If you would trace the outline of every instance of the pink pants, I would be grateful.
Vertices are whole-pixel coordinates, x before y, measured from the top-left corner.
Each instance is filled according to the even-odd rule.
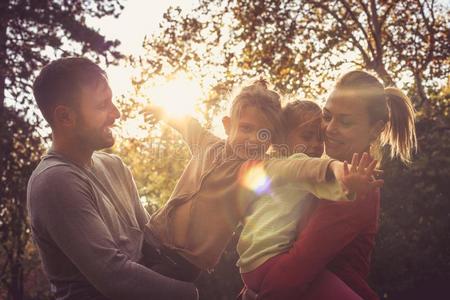
[[[298,293],[291,291],[289,295],[283,295],[283,299],[314,300],[327,300],[331,299],[344,300],[361,300],[363,299],[350,288],[338,277],[333,273],[327,270],[324,270],[314,279],[305,292],[302,295],[299,289]],[[276,264],[277,260],[284,254],[280,254],[280,255],[273,257],[256,269],[250,272],[241,274],[244,284],[245,282],[246,287],[254,291],[258,294],[258,299],[270,300],[282,300],[280,299],[273,299],[266,295],[264,279],[266,274],[267,274],[272,266]],[[278,280],[282,280],[285,278],[278,278]]]

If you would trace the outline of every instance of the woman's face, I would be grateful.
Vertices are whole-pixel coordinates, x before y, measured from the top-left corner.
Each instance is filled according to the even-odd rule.
[[[363,99],[336,97],[331,96],[327,101],[323,110],[322,125],[322,131],[325,144],[325,151],[328,156],[342,161],[346,160],[350,162],[352,157],[353,153],[369,152],[371,141],[376,138],[375,129],[370,123],[367,109],[367,105]]]

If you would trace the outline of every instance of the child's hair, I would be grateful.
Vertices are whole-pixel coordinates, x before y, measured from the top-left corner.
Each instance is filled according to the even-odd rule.
[[[280,143],[284,140],[282,136],[283,125],[281,113],[282,113],[280,95],[276,92],[268,88],[269,84],[265,79],[260,79],[255,81],[251,84],[242,88],[234,98],[231,105],[231,109],[230,113],[232,120],[237,120],[241,114],[242,110],[249,106],[255,107],[261,111],[272,124],[274,131],[271,138],[272,143]]]
[[[399,157],[403,163],[409,163],[411,160],[411,152],[417,148],[417,142],[415,128],[415,111],[410,99],[400,90],[394,87],[385,87],[378,78],[368,72],[360,70],[355,70],[345,74],[336,82],[335,89],[340,93],[349,93],[367,102],[367,108],[371,124],[380,120],[384,122],[385,126],[378,139],[371,149],[372,155],[381,161],[383,155],[381,149],[384,145],[390,145],[390,158]]]
[[[299,127],[317,119],[321,118],[322,112],[321,108],[315,102],[308,100],[298,100],[291,102],[287,103],[283,109],[283,115],[282,113],[286,133],[287,133]]]

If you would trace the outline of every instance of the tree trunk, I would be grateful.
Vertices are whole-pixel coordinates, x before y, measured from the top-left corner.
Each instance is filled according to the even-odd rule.
[[[5,103],[5,91],[6,85],[5,87],[6,73],[6,63],[7,53],[6,49],[7,33],[7,26],[9,17],[8,16],[8,11],[9,1],[0,1],[0,60],[0,116],[3,116],[3,112]]]
[[[422,108],[422,110],[425,116],[428,117],[431,115],[431,108],[430,103],[423,86],[421,77],[419,74],[415,74],[414,77],[415,88],[416,96],[418,99],[418,103],[415,103],[417,108]]]
[[[394,80],[393,79],[390,74],[386,71],[385,66],[382,64],[373,64],[375,65],[371,68],[368,68],[374,70],[383,82],[386,87],[391,86],[395,86]]]
[[[11,280],[10,293],[11,299],[16,300],[22,300],[23,298],[23,269],[21,265],[21,262],[17,261],[13,263],[11,270]]]

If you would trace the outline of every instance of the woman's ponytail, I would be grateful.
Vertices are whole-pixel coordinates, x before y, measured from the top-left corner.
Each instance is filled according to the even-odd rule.
[[[381,146],[390,144],[390,158],[399,157],[401,161],[407,164],[411,162],[411,154],[417,147],[417,141],[415,129],[415,111],[410,99],[400,89],[393,87],[385,88],[385,93],[389,116],[385,128],[381,134],[380,141]]]

